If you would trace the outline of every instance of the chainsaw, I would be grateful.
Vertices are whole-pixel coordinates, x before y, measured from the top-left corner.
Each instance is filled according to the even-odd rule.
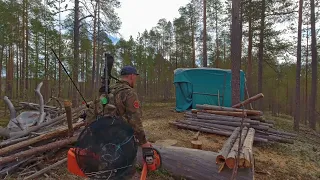
[[[146,180],[147,175],[148,171],[154,171],[160,168],[162,163],[161,158],[161,156],[158,150],[152,147],[148,148],[142,148],[143,164],[143,168],[141,174],[140,180]]]

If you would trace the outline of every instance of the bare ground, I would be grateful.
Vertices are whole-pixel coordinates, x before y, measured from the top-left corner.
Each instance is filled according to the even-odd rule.
[[[255,179],[262,180],[306,179],[307,180],[320,179],[320,138],[307,128],[302,126],[298,137],[294,144],[282,144],[278,143],[270,144],[254,144],[255,170]],[[154,103],[152,104],[144,104],[143,109],[143,123],[146,131],[147,137],[150,142],[154,142],[158,140],[173,139],[178,140],[176,146],[186,147],[191,148],[190,139],[196,132],[188,130],[178,129],[176,127],[169,125],[169,123],[178,119],[183,119],[183,114],[174,112],[174,103]],[[227,138],[227,137],[210,134],[200,134],[199,138],[203,143],[203,150],[218,152],[222,147]],[[285,117],[277,118],[266,115],[268,119],[276,121],[276,127],[290,132],[292,129],[293,120],[289,117]],[[57,179],[83,179],[72,175],[67,170],[65,165],[52,171],[51,177],[60,177]],[[169,180],[175,179],[165,172],[153,172],[147,176],[152,180]],[[63,150],[60,155],[57,155],[57,159],[60,159],[67,154]],[[142,168],[137,168],[138,172]],[[139,180],[139,175],[135,179]],[[44,176],[39,179],[44,179]],[[49,162],[48,164],[53,164]]]

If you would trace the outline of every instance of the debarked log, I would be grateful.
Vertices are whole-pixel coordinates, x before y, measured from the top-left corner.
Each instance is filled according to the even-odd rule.
[[[215,179],[224,180],[230,180],[232,174],[232,170],[225,168],[220,172],[218,172],[219,168],[217,164],[211,160],[216,159],[218,154],[216,152],[206,151],[195,149],[179,147],[171,146],[161,146],[153,145],[160,153],[162,161],[162,165],[161,168],[164,169],[173,175],[179,177],[183,177],[189,180],[211,180]],[[239,169],[237,173],[236,180],[253,180],[253,174],[252,169]],[[139,165],[142,165],[142,157],[141,148],[138,148],[138,153],[137,157]]]
[[[233,131],[229,131],[225,130],[210,128],[205,128],[194,125],[189,125],[175,122],[171,122],[170,124],[176,126],[180,128],[192,130],[203,132],[207,133],[220,135],[225,136],[231,136],[231,135]],[[268,140],[263,138],[258,137],[254,137],[254,142],[264,142],[264,143],[268,142]]]
[[[237,112],[241,112],[243,111],[242,109],[226,107],[216,106],[212,105],[208,105],[204,104],[204,105],[197,104],[196,107],[198,109],[212,110],[225,111]],[[246,112],[248,116],[251,115],[257,116],[261,116],[263,115],[262,111],[252,110],[244,109],[244,112]]]

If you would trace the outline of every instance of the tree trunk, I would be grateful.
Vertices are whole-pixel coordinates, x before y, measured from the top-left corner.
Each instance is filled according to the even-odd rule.
[[[308,50],[309,46],[309,30],[307,27],[307,40],[306,57],[306,69],[305,76],[306,74],[305,82],[306,80],[305,85],[305,109],[306,107],[305,112],[305,117],[304,124],[307,125],[308,118],[309,112],[308,94],[308,62],[309,48]]]
[[[248,43],[248,59],[246,79],[247,79],[247,83],[249,94],[251,94],[253,93],[252,88],[252,41],[253,37],[252,28],[252,9],[251,0],[249,0],[249,23],[248,28],[249,28],[248,32],[249,36]]]
[[[97,34],[96,28],[97,24],[97,5],[98,3],[96,2],[94,10],[94,16],[93,33],[93,56],[92,73],[92,80],[91,78],[92,84],[92,97],[90,98],[95,99],[95,98],[96,92],[95,94],[96,86],[95,80],[96,66],[97,62],[96,61],[96,49],[97,37],[96,33]]]
[[[260,29],[260,41],[259,45],[258,60],[258,93],[262,93],[262,82],[263,58],[264,42],[264,38],[265,20],[265,0],[262,0],[261,14]],[[263,101],[259,101],[258,104],[258,109],[261,110],[263,109]]]
[[[72,103],[73,107],[77,107],[78,105],[78,93],[76,88],[77,86],[78,88],[78,75],[79,57],[79,41],[80,37],[79,26],[80,25],[79,16],[80,11],[79,6],[79,0],[75,0],[75,4],[74,24],[74,60],[72,70],[73,78],[74,84],[75,82],[76,87],[74,87],[73,86],[72,97]]]
[[[300,84],[301,66],[301,37],[302,19],[302,12],[303,0],[299,0],[299,11],[298,30],[298,39],[297,54],[297,58],[296,77],[296,96],[295,100],[296,102],[294,120],[294,130],[299,131],[300,113]]]
[[[206,17],[206,10],[207,12],[206,7],[207,5],[206,0],[203,0],[203,67],[207,67],[207,38],[206,23],[207,18]]]
[[[29,74],[28,72],[29,66],[28,57],[29,41],[29,31],[28,26],[29,28],[28,23],[28,0],[24,0],[26,1],[26,8],[25,6],[26,10],[25,12],[26,16],[26,19],[25,17],[26,23],[25,27],[26,29],[26,45],[25,49],[26,47],[25,54],[26,54],[25,57],[25,68],[24,66],[25,70],[25,89],[24,94],[25,98],[29,97],[28,94],[28,88],[29,86],[28,81],[29,83],[28,78]]]
[[[311,41],[312,59],[312,64],[311,62],[312,70],[312,81],[311,85],[312,85],[311,89],[310,100],[310,112],[309,125],[314,131],[316,128],[316,109],[317,89],[317,45],[316,40],[315,21],[315,4],[314,0],[310,0],[311,8],[311,35],[312,43]]]
[[[215,9],[216,13],[215,11],[215,21],[216,25],[215,23],[216,29],[216,59],[215,64],[216,68],[219,68],[219,59],[220,55],[219,46],[219,41],[218,36],[219,38],[218,33],[218,16],[217,3],[214,4],[216,5]]]
[[[232,64],[231,68],[232,74],[232,80],[231,84],[232,90],[232,103],[233,105],[240,102],[240,77],[241,59],[240,54],[241,56],[241,42],[240,29],[241,31],[239,15],[240,9],[240,1],[238,0],[233,0],[232,3],[232,22],[231,43],[231,54]]]

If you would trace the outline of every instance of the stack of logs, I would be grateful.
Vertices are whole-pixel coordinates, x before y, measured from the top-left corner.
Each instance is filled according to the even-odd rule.
[[[64,105],[64,109],[65,113],[49,121],[20,132],[16,132],[13,136],[0,142],[0,177],[13,176],[17,178],[29,179],[33,179],[43,174],[47,175],[48,171],[66,162],[66,158],[60,159],[55,155],[60,152],[65,153],[62,148],[67,147],[71,144],[75,143],[81,131],[81,129],[85,127],[85,121],[78,121],[82,113],[87,107],[83,105],[75,109],[71,109],[71,103],[67,100]],[[44,160],[50,160],[54,163],[44,169],[43,165]],[[53,176],[55,174],[48,173]]]
[[[184,113],[185,119],[183,120],[177,120],[171,124],[180,128],[187,129],[220,135],[226,136],[230,136],[234,130],[238,127],[240,127],[242,122],[243,127],[254,128],[255,132],[254,141],[257,142],[266,142],[270,141],[273,142],[288,143],[293,144],[296,134],[291,133],[277,130],[274,127],[274,121],[268,120],[264,120],[262,111],[237,108],[238,104],[232,107],[225,107],[210,105],[201,105],[197,104],[196,109],[192,109],[190,113],[190,111]]]
[[[237,166],[240,168],[251,168],[253,165],[253,154],[252,149],[255,132],[255,128],[249,128],[245,127],[243,128],[241,134],[240,131],[240,127],[237,127],[233,132],[226,142],[224,144],[217,157],[216,158],[216,163],[220,165],[222,169],[226,164],[231,170]]]

